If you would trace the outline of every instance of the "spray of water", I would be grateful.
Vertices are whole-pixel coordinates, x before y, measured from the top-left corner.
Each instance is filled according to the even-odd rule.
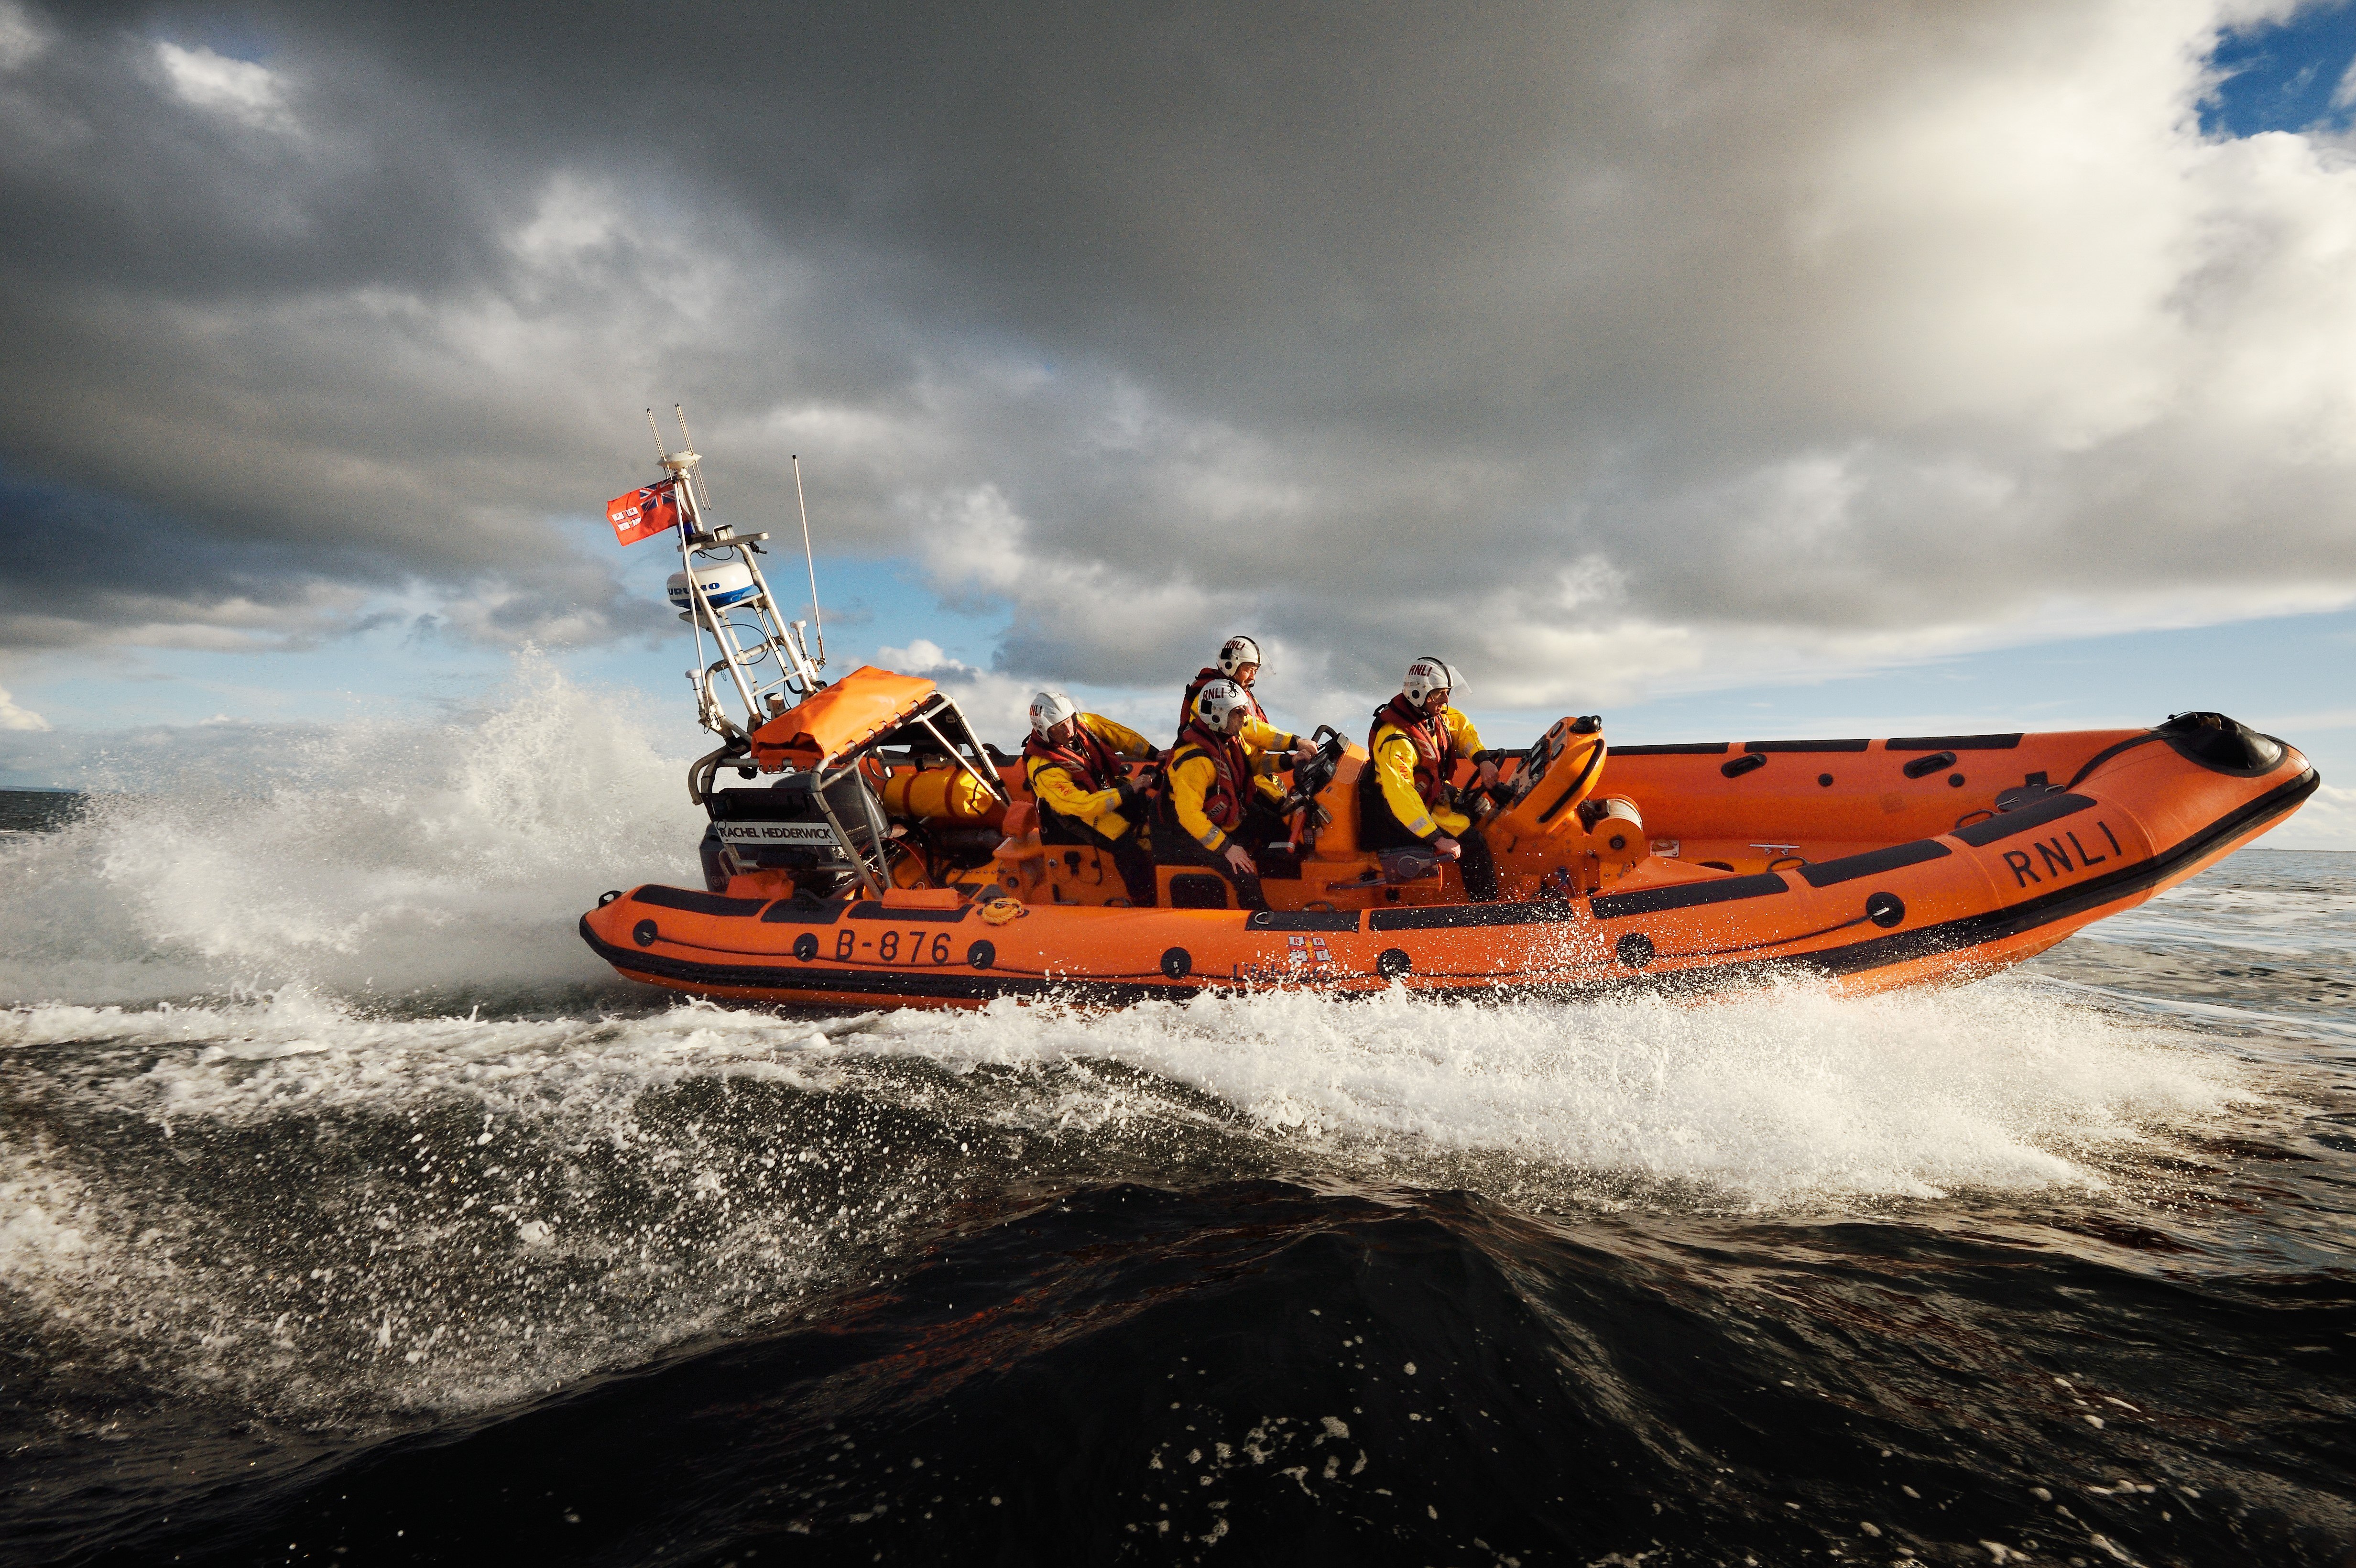
[[[347,995],[597,978],[601,972],[573,933],[573,920],[605,886],[690,875],[700,818],[685,798],[682,766],[653,744],[654,726],[620,698],[584,690],[545,664],[527,660],[496,706],[438,721],[359,720],[292,744],[262,771],[127,778],[65,833],[19,837],[0,848],[0,997],[109,1002],[299,984]]]

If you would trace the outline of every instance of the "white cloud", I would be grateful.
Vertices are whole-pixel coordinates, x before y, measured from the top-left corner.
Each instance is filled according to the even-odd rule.
[[[2257,841],[2258,847],[2279,849],[2316,849],[2356,851],[2356,787],[2339,786],[2325,783],[2288,821],[2272,830]]]
[[[285,81],[264,65],[221,56],[204,45],[190,48],[166,41],[157,41],[154,55],[174,93],[185,103],[222,115],[254,129],[288,134],[299,127],[289,104]]]
[[[788,453],[806,459],[820,547],[917,558],[945,592],[1012,609],[1006,678],[1171,688],[1228,631],[1261,635],[1288,692],[1378,695],[1418,651],[1458,658],[1484,702],[1570,710],[1658,692],[1920,660],[1975,647],[2340,605],[2356,586],[2356,159],[2329,135],[2204,139],[2196,117],[2216,28],[2256,13],[2201,0],[2086,0],[1886,9],[1699,2],[1673,7],[1485,8],[1428,37],[1372,24],[1268,28],[1246,48],[1169,12],[1122,12],[1015,50],[1003,114],[939,121],[979,64],[950,18],[881,87],[748,19],[728,57],[698,66],[694,91],[732,129],[723,146],[659,117],[624,124],[487,16],[481,43],[422,83],[287,15],[286,75],[201,48],[148,44],[179,99],[250,125],[293,126],[289,80],[301,80],[305,127],[349,159],[254,179],[251,138],[134,182],[160,108],[25,80],[94,125],[78,191],[121,203],[119,242],[70,251],[106,259],[167,237],[119,277],[82,261],[14,290],[24,392],[0,389],[0,440],[27,470],[71,474],[242,539],[336,543],[448,589],[453,629],[496,639],[528,608],[533,636],[614,636],[628,617],[552,602],[597,592],[589,574],[553,572],[548,518],[600,550],[590,508],[647,471],[641,406],[687,399],[728,520],[793,529]],[[1215,112],[1158,74],[1226,49],[1236,74]],[[500,141],[428,109],[498,80]],[[86,635],[206,619],[101,604]],[[637,91],[659,102],[673,82],[653,60]]]
[[[907,645],[877,647],[876,658],[884,668],[931,679],[954,699],[986,741],[1011,750],[1029,734],[1029,705],[1036,691],[1055,682],[1022,678],[983,669],[957,659],[928,639],[918,638]],[[1180,682],[1166,694],[1108,691],[1075,682],[1072,695],[1084,710],[1101,713],[1136,729],[1159,744],[1169,743]]]
[[[0,688],[0,731],[47,731],[52,728],[48,720],[40,715],[18,705],[5,688]]]
[[[930,640],[919,638],[906,646],[880,646],[875,653],[882,667],[898,673],[929,678],[952,698],[985,741],[1003,747],[1027,734],[1029,700],[1036,685],[987,671],[957,660]]]

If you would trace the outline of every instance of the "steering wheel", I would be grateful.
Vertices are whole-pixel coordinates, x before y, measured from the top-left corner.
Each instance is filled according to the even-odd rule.
[[[1331,727],[1321,725],[1313,731],[1312,738],[1317,748],[1315,753],[1308,762],[1298,764],[1293,771],[1293,784],[1281,805],[1281,811],[1288,816],[1311,803],[1331,782],[1346,750],[1346,741]]]

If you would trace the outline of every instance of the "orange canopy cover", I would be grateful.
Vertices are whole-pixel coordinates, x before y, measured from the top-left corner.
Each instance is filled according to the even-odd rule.
[[[755,758],[766,766],[787,761],[799,767],[816,767],[844,754],[899,724],[937,692],[934,682],[871,667],[862,667],[756,729],[752,735]]]

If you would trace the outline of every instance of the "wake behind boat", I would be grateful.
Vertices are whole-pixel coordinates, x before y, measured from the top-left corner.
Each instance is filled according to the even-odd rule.
[[[1127,1003],[1221,987],[1307,987],[1472,996],[1817,976],[1854,991],[1970,977],[2023,960],[2194,875],[2287,817],[2319,786],[2319,775],[2296,749],[2215,712],[2181,713],[2151,729],[1611,747],[1597,718],[1564,717],[1530,748],[1482,753],[1496,778],[1459,759],[1446,787],[1494,869],[1494,896],[1475,902],[1465,885],[1472,863],[1374,844],[1365,750],[1324,729],[1278,781],[1285,837],[1259,846],[1261,909],[1239,909],[1235,883],[1175,856],[1153,867],[1151,908],[1104,847],[1048,841],[1021,760],[984,744],[954,700],[929,680],[866,666],[827,684],[822,635],[783,621],[757,559],[763,539],[709,525],[693,452],[665,453],[669,478],[613,506],[622,542],[674,530],[682,562],[670,591],[697,644],[700,719],[723,743],[691,768],[690,795],[709,812],[701,888],[649,885],[608,893],[580,921],[583,938],[623,976],[683,992],[765,1002],[974,1006],[1005,995]],[[1160,760],[1129,763],[1123,801],[1169,789]]]

